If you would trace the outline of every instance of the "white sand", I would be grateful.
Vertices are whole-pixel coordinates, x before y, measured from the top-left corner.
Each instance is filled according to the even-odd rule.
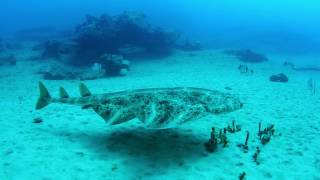
[[[127,77],[109,78],[89,81],[85,82],[93,93],[99,93],[138,88],[188,86],[208,88],[224,91],[226,86],[233,88],[229,92],[238,95],[245,104],[242,110],[219,116],[211,116],[190,123],[176,129],[158,131],[142,129],[136,120],[119,126],[107,127],[102,119],[91,110],[82,110],[76,106],[53,104],[40,111],[34,111],[35,102],[38,96],[38,83],[40,76],[35,74],[40,63],[23,61],[19,62],[16,67],[0,67],[0,105],[1,109],[0,120],[0,179],[34,179],[51,180],[62,179],[171,179],[175,180],[196,179],[237,179],[241,172],[246,172],[246,179],[320,179],[320,95],[312,96],[307,87],[307,80],[311,77],[320,83],[320,73],[298,72],[286,69],[279,64],[273,62],[248,65],[256,71],[253,76],[240,75],[237,69],[239,61],[212,50],[194,53],[192,57],[187,53],[180,53],[168,59],[155,61],[133,63],[132,68]],[[211,126],[224,127],[233,120],[242,125],[242,131],[228,136],[230,143],[228,148],[220,148],[213,154],[207,154],[202,144],[209,139]],[[58,86],[64,86],[71,96],[78,96],[78,81],[44,81],[53,96],[58,96]],[[268,145],[262,146],[256,136],[259,120],[264,127],[269,123],[273,123],[276,128],[276,134]],[[289,78],[289,83],[269,83],[269,75],[285,72]],[[246,130],[250,130],[249,151],[246,155],[236,145],[244,142]],[[259,157],[260,165],[256,165],[252,160],[256,145],[261,147],[261,153]],[[42,117],[44,122],[40,124],[31,123],[35,117]]]

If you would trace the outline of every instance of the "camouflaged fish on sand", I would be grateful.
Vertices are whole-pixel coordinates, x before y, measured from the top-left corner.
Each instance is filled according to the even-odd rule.
[[[142,89],[93,95],[83,83],[80,84],[80,91],[81,97],[71,98],[67,93],[64,88],[60,87],[60,98],[52,98],[49,93],[46,87],[40,81],[39,85],[40,91],[40,95],[35,109],[40,109],[51,103],[60,103],[77,105],[82,106],[83,109],[92,109],[104,119],[107,124],[113,125],[122,123],[137,118],[144,124],[146,128],[170,128],[189,121],[199,119],[210,114],[219,114],[234,111],[240,109],[244,105],[240,102],[239,98],[230,94],[206,89],[187,87],[165,88]]]

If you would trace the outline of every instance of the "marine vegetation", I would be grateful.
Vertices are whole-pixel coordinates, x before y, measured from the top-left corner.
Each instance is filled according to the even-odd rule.
[[[164,88],[142,89],[133,90],[93,95],[83,83],[80,84],[80,91],[81,97],[75,98],[70,98],[65,89],[61,87],[60,90],[60,98],[52,98],[44,84],[39,82],[40,96],[36,105],[36,109],[40,109],[51,103],[60,103],[77,105],[82,107],[82,109],[92,109],[105,120],[107,124],[114,125],[126,122],[135,118],[137,118],[143,123],[146,128],[153,128],[157,129],[174,127],[180,124],[193,120],[199,119],[210,114],[219,114],[234,111],[242,108],[243,104],[236,96],[226,93],[206,89],[187,87]]]

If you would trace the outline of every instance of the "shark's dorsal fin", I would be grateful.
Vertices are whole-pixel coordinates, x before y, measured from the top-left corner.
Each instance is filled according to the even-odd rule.
[[[39,109],[41,109],[46,106],[51,102],[51,97],[47,89],[43,83],[41,82],[39,82],[39,85],[40,95],[37,102],[36,107],[37,111]]]
[[[69,98],[69,96],[65,89],[62,87],[60,87],[59,90],[60,98]]]
[[[91,94],[89,90],[85,84],[84,83],[80,83],[79,87],[80,93],[81,96],[84,97],[90,96]]]

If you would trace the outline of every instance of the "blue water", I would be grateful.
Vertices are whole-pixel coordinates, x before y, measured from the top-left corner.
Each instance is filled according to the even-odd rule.
[[[141,0],[133,1],[120,0],[118,1],[106,1],[94,0],[90,1],[80,0],[76,2],[70,0],[66,1],[51,1],[33,0],[29,1],[7,0],[2,0],[0,8],[0,15],[1,19],[0,26],[0,34],[10,35],[17,30],[44,27],[53,27],[61,30],[73,28],[77,24],[83,20],[85,14],[89,14],[98,15],[102,13],[115,14],[119,13],[125,10],[131,10],[144,12],[147,16],[150,23],[158,26],[172,29],[183,33],[192,39],[200,41],[204,43],[208,46],[216,47],[225,45],[255,47],[263,48],[273,51],[291,53],[315,53],[319,52],[320,43],[318,19],[320,15],[319,10],[319,2],[315,0],[298,1],[300,0],[268,1],[240,0],[241,1],[212,1],[206,0],[192,1],[194,0],[156,1]]]

